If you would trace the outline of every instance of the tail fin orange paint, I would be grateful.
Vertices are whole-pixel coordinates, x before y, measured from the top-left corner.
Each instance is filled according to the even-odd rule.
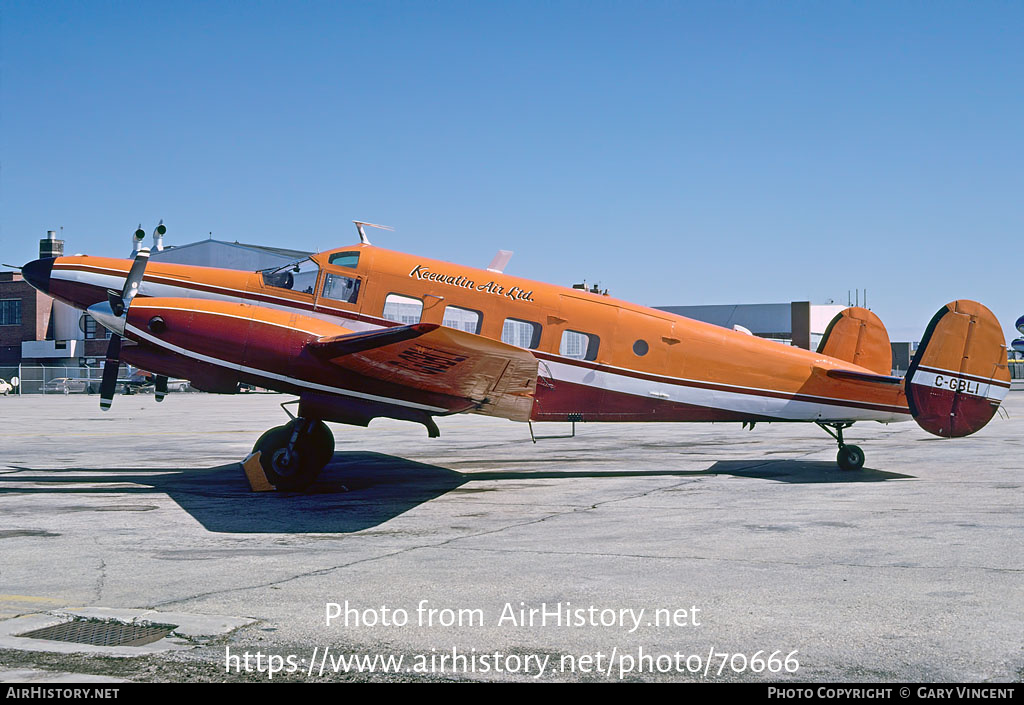
[[[864,367],[881,375],[890,375],[892,371],[892,351],[888,334],[879,317],[866,308],[850,307],[839,313],[830,323],[818,348],[819,353]]]
[[[917,423],[929,432],[942,437],[960,437],[972,434],[985,426],[995,413],[1011,386],[1004,335],[1000,325],[993,313],[979,302],[958,299],[938,311],[931,321],[907,373],[905,385],[909,407]]]

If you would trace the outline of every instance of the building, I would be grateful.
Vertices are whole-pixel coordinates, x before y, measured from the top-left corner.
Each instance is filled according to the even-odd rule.
[[[17,365],[22,361],[22,344],[46,340],[50,335],[52,299],[38,291],[25,282],[19,272],[0,272],[0,365],[6,366]]]
[[[19,272],[0,272],[0,367],[16,367],[20,365],[55,367],[97,367],[102,365],[110,336],[110,332],[100,326],[88,315],[39,292],[25,282]],[[151,260],[252,271],[278,267],[309,256],[309,252],[208,239],[179,246],[163,246],[163,234],[154,234]],[[57,238],[55,231],[48,231],[46,238],[40,240],[39,258],[63,256],[65,242]],[[136,248],[142,246],[142,238],[132,238]]]
[[[812,350],[817,349],[832,319],[848,306],[838,305],[817,305],[806,302],[792,302],[788,304],[759,304],[656,307],[663,310],[690,318],[732,329],[738,326],[757,336]],[[917,342],[891,342],[893,358],[893,372],[898,375],[906,372],[917,348]]]
[[[839,305],[816,305],[805,301],[792,303],[691,306],[661,306],[656,308],[682,316],[732,329],[738,326],[756,336],[775,340],[807,349],[816,349],[829,324],[836,315],[847,307]]]
[[[223,241],[212,238],[179,246],[165,247],[151,250],[151,261],[232,269],[243,271],[254,271],[278,267],[309,256],[311,252]]]

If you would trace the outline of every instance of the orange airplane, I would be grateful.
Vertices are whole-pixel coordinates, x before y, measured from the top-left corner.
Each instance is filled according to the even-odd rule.
[[[865,308],[849,307],[832,320],[817,351],[804,350],[590,292],[508,276],[502,271],[510,253],[502,253],[484,270],[381,249],[370,244],[359,221],[360,244],[324,252],[277,269],[253,272],[149,262],[146,248],[131,260],[76,256],[34,260],[23,267],[24,278],[41,291],[85,311],[112,332],[101,388],[101,409],[110,408],[120,359],[156,373],[158,399],[165,393],[168,377],[187,379],[204,392],[234,393],[245,383],[299,396],[297,414],[289,423],[266,431],[253,446],[266,477],[279,490],[306,488],[333,455],[334,438],[324,421],[365,426],[376,417],[421,422],[432,438],[440,434],[433,417],[469,412],[521,421],[622,422],[815,422],[838,443],[837,464],[848,471],[863,467],[865,453],[844,441],[843,431],[858,421],[896,422],[913,419],[928,432],[945,437],[967,436],[985,426],[1011,387],[1005,342],[997,318],[980,303],[959,299],[941,308],[932,319],[905,378],[891,377],[891,347],[879,317]]]

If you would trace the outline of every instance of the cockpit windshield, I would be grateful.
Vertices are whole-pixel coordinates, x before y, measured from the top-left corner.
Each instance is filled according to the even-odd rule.
[[[313,294],[320,267],[310,257],[277,268],[262,270],[260,272],[264,283],[269,286],[292,290],[297,292]]]

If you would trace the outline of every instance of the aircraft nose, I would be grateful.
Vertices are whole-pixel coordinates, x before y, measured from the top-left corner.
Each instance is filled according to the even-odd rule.
[[[23,266],[22,273],[25,280],[36,289],[44,293],[48,293],[52,268],[56,258],[42,258],[30,262]]]

